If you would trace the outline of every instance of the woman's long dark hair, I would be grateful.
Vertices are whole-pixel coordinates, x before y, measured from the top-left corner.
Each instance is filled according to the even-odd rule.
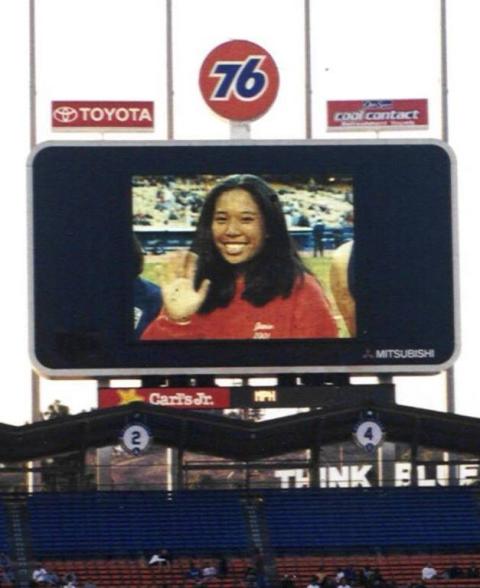
[[[209,293],[199,312],[208,313],[216,308],[227,306],[233,298],[235,290],[235,281],[239,271],[243,273],[245,280],[245,287],[242,298],[259,308],[278,296],[285,298],[289,296],[297,279],[308,272],[297,252],[295,245],[288,233],[286,222],[277,194],[267,183],[257,176],[245,174],[230,176],[215,186],[208,194],[202,209],[192,247],[193,251],[199,256],[196,284],[197,288],[203,279],[208,278],[211,282]],[[224,260],[213,241],[212,224],[217,199],[223,192],[239,188],[246,190],[252,197],[260,209],[264,221],[265,237],[262,249],[255,257],[241,265],[231,264]]]

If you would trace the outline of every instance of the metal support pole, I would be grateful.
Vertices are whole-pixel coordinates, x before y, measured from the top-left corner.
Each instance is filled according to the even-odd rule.
[[[411,443],[411,486],[418,486],[418,470],[417,472],[418,464],[418,447],[419,449],[418,437],[420,424],[418,418],[415,419],[414,434]]]
[[[446,0],[441,0],[441,76],[442,98],[442,140],[448,142],[449,138],[448,113],[448,78],[447,45],[447,27]]]
[[[36,135],[36,69],[35,42],[35,0],[29,0],[29,61],[30,81],[29,79],[30,87],[30,147],[33,148],[36,144],[37,140]]]
[[[35,0],[30,0],[29,4],[29,86],[30,90],[29,94],[30,104],[30,148],[32,149],[37,144],[36,101],[36,65],[35,44],[36,40],[35,21]],[[41,420],[40,403],[40,380],[38,374],[32,370],[31,375],[31,417],[33,422]]]
[[[310,18],[310,0],[304,0],[304,30],[305,52],[305,109],[306,139],[312,139],[312,96],[311,73],[311,41]]]
[[[445,142],[449,142],[448,96],[448,73],[447,30],[447,23],[446,0],[440,0],[441,24],[441,81],[442,123],[441,139]],[[455,413],[455,393],[454,370],[453,366],[446,370],[446,409],[448,413]]]
[[[245,121],[230,121],[230,140],[247,140],[251,138],[250,131],[250,124]]]
[[[35,0],[29,0],[29,91],[30,113],[30,148],[32,149],[37,143],[36,101],[36,62],[35,45],[36,41],[35,14]],[[31,370],[31,418],[32,422],[36,422],[42,419],[40,404],[40,377],[35,371]],[[31,492],[40,485],[40,473],[35,471],[34,463],[30,462],[30,473],[27,474],[27,487]]]
[[[168,140],[173,140],[174,136],[174,101],[173,78],[173,44],[172,21],[172,5],[171,0],[166,0],[166,57],[167,77],[166,81],[167,99],[167,136]]]
[[[320,453],[321,449],[316,442],[311,446],[310,451],[309,468],[310,488],[320,488],[320,475],[319,471],[320,463]]]
[[[245,464],[245,488],[247,492],[248,495],[251,487],[251,478],[250,463],[247,461]]]

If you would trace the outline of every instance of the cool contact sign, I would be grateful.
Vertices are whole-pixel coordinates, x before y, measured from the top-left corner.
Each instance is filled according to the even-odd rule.
[[[411,128],[422,129],[428,128],[428,101],[424,99],[403,99],[399,100],[363,100],[341,101],[327,101],[327,131],[350,130],[380,130],[385,129],[394,130],[402,129],[406,130]]]

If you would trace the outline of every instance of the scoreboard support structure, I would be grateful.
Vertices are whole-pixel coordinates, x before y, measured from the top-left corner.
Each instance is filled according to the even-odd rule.
[[[135,388],[111,386],[108,380],[99,380],[98,387],[100,408],[107,406],[102,400],[102,395],[109,395],[112,399],[112,392],[118,393],[120,399],[124,393],[136,394],[135,399],[164,407],[199,409],[252,408],[307,408],[331,407],[348,404],[357,404],[359,400],[375,403],[395,404],[395,386],[390,375],[378,376],[378,384],[350,384],[349,374],[305,374],[301,376],[295,375],[281,375],[276,378],[276,384],[270,383],[270,377],[265,384],[240,376],[229,378],[233,383],[225,385],[222,380],[212,375],[190,376],[179,376],[163,378],[149,376],[141,379],[141,385]]]
[[[257,384],[258,379],[242,376],[231,378],[228,386],[224,384],[225,380],[212,375],[162,377],[150,376],[140,379],[137,387],[117,387],[107,380],[98,380],[99,408],[140,401],[163,408],[217,411],[228,409],[267,409],[296,408],[325,409],[351,405],[393,405],[395,401],[395,389],[391,375],[377,376],[378,384],[351,384],[349,374],[304,374],[300,376],[291,374],[265,379],[267,385]],[[184,490],[187,471],[196,467],[184,462],[184,447],[167,447],[168,462],[170,470],[171,490]],[[309,457],[296,464],[300,468],[308,471],[312,487],[320,487],[320,455],[322,443],[321,432],[319,429],[311,443]],[[251,463],[240,463],[236,465],[228,464],[229,469],[244,469],[246,489],[250,488],[249,468]],[[359,418],[366,415],[370,411],[360,411]],[[137,424],[136,416],[130,424]],[[202,464],[202,469],[211,465]],[[213,469],[220,467],[215,463]],[[273,467],[273,461],[267,467]]]

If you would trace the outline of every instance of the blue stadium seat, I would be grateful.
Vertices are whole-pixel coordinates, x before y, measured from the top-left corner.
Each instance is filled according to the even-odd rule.
[[[181,554],[198,553],[205,551],[247,551],[248,537],[243,508],[239,494],[212,491],[166,492],[138,492],[37,493],[29,496],[28,505],[33,552],[36,558],[54,557],[58,555],[73,557],[93,555],[121,555],[155,551],[160,546]]]
[[[457,546],[461,549],[480,545],[480,517],[474,492],[469,487],[453,488],[393,488],[371,489],[305,489],[263,492],[264,510],[272,544],[277,551],[286,553],[300,549],[330,551],[348,551],[394,549],[410,550],[453,548]]]

